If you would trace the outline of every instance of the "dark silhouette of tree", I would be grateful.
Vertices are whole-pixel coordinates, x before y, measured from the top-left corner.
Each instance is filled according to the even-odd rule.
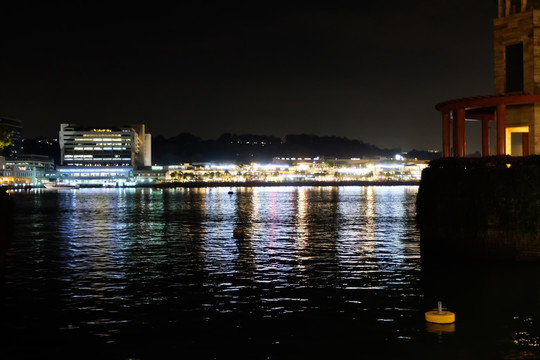
[[[25,139],[23,143],[23,154],[33,154],[44,155],[49,157],[53,160],[56,165],[60,164],[60,149],[58,141],[55,139],[48,139],[40,137],[36,137],[38,138]]]
[[[442,153],[440,152],[434,152],[422,150],[418,150],[414,149],[410,151],[406,154],[407,159],[408,158],[422,160],[432,160],[437,159],[442,157]]]
[[[183,133],[166,140],[163,136],[154,137],[152,141],[152,162],[162,165],[182,163],[205,162],[232,162],[236,163],[269,162],[275,157],[330,157],[341,158],[375,156],[392,156],[402,151],[399,149],[382,149],[359,140],[351,140],[343,137],[329,136],[319,136],[307,134],[287,135],[284,142],[279,137],[249,134],[236,134],[224,133],[215,140],[203,140],[190,134]]]
[[[9,127],[1,125],[0,126],[0,155],[6,147],[12,144],[13,141],[11,135],[12,131]]]

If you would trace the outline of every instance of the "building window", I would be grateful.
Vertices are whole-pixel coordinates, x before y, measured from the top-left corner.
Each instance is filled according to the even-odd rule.
[[[524,89],[524,84],[523,53],[523,43],[518,43],[506,47],[506,77],[505,92],[522,92]]]

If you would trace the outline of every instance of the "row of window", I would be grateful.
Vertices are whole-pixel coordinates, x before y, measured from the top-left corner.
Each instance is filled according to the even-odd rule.
[[[101,161],[106,160],[104,161],[110,160],[114,160],[116,161],[121,160],[125,160],[129,161],[132,159],[129,157],[120,157],[118,154],[114,157],[93,157],[93,155],[65,155],[64,158],[66,161],[75,159],[76,160],[80,160],[97,161],[97,160]]]
[[[129,163],[103,163],[99,164],[93,163],[82,163],[68,162],[64,165],[68,166],[85,167],[92,167],[101,166],[108,167],[106,166],[124,167],[128,167],[132,165]]]
[[[131,140],[129,137],[119,138],[97,138],[94,137],[90,138],[80,138],[68,139],[64,139],[64,143],[65,143],[71,140],[72,141],[78,141],[87,142],[92,141],[97,142],[110,141],[115,142],[126,141],[131,142]]]
[[[76,151],[97,151],[95,150],[102,151],[113,151],[124,150],[128,150],[128,148],[124,146],[125,147],[105,147],[96,146],[92,147],[74,147],[73,150]]]
[[[75,173],[70,173],[70,176],[75,177],[106,177],[121,176],[125,176],[125,173],[111,173],[107,172],[107,173],[87,172],[73,172]]]
[[[97,147],[110,146],[125,146],[131,148],[133,144],[129,142],[120,142],[116,143],[108,142],[107,143],[103,142],[92,142],[84,143],[78,142],[74,142],[72,143],[68,143],[64,144],[64,148],[69,148],[77,146],[81,146],[90,147],[90,146],[94,147],[99,146]]]

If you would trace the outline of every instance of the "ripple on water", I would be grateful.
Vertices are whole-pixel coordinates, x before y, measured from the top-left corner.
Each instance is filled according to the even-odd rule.
[[[16,194],[16,237],[2,288],[1,304],[7,315],[1,329],[9,330],[13,348],[21,349],[39,341],[43,348],[53,349],[59,344],[68,342],[84,346],[111,344],[126,357],[145,357],[148,342],[164,349],[197,348],[216,358],[221,354],[216,350],[254,343],[270,358],[280,358],[280,349],[289,344],[298,344],[315,358],[325,354],[323,344],[346,351],[360,346],[413,351],[422,346],[428,354],[440,354],[439,344],[426,333],[422,317],[426,301],[432,302],[442,295],[463,314],[466,301],[456,295],[465,292],[474,299],[482,298],[477,287],[490,278],[488,273],[473,283],[457,271],[437,274],[448,286],[440,291],[439,282],[422,270],[419,235],[414,220],[417,187],[267,187],[261,188],[237,188],[233,197],[227,194],[228,189],[119,189],[111,190],[85,189],[75,192],[41,192]],[[475,346],[465,337],[472,333],[464,320],[460,326],[462,335],[443,338],[471,349],[474,355],[498,338],[495,349],[509,354],[512,346],[535,354],[540,334],[535,326],[538,315],[537,309],[502,324],[495,324]],[[235,239],[232,231],[240,226],[245,232],[246,238]],[[521,294],[530,295],[534,288],[519,287]],[[449,355],[456,355],[451,348],[444,348]]]

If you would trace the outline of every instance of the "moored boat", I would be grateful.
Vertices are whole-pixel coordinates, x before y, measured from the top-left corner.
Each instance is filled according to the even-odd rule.
[[[55,183],[48,183],[44,184],[44,185],[46,189],[55,190],[62,190],[73,189],[77,189],[81,186],[79,184],[75,183],[63,183],[57,182]]]

